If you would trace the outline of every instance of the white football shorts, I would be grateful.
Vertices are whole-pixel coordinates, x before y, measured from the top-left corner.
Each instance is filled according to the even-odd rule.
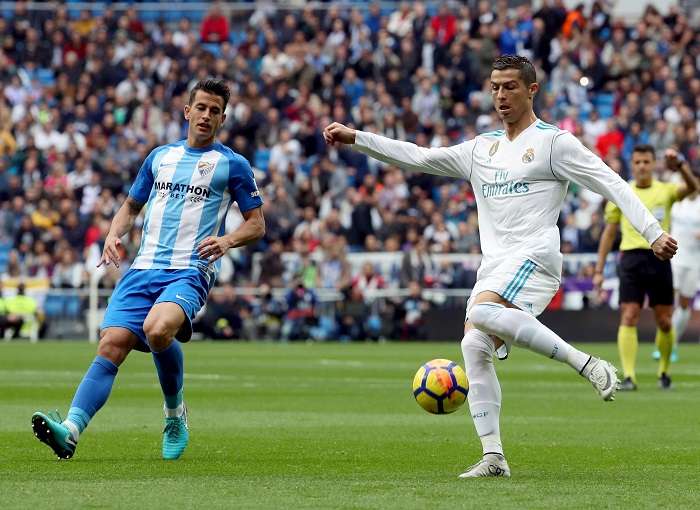
[[[674,285],[674,289],[681,295],[688,298],[693,298],[696,294],[700,280],[700,268],[674,264],[671,258],[673,278]]]
[[[477,274],[477,280],[467,303],[466,319],[468,319],[469,311],[479,293],[486,291],[493,291],[520,309],[536,316],[540,315],[545,309],[560,287],[560,283],[558,279],[546,272],[532,260],[525,258],[503,260],[489,265],[482,265]]]

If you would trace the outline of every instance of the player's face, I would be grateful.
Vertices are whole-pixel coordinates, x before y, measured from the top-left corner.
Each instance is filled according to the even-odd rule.
[[[225,119],[224,108],[224,100],[220,96],[212,94],[202,90],[198,90],[191,104],[184,107],[184,113],[185,119],[189,121],[188,134],[188,140],[198,146],[208,145],[212,143],[219,128]]]
[[[655,164],[655,160],[653,154],[649,152],[633,152],[631,161],[632,173],[635,180],[636,184],[644,186],[650,184],[653,176],[653,171]]]
[[[497,113],[501,120],[507,123],[516,123],[526,113],[532,109],[532,99],[538,88],[537,82],[527,86],[520,76],[520,71],[516,69],[507,69],[503,70],[493,70],[491,74],[491,92],[493,103]]]

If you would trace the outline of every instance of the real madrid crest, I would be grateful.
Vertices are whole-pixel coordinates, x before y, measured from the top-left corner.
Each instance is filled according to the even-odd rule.
[[[522,157],[522,162],[525,163],[529,163],[533,161],[534,159],[534,149],[530,148],[528,148],[525,152]]]
[[[489,156],[492,157],[497,152],[499,145],[499,141],[496,141],[491,147],[489,151]]]

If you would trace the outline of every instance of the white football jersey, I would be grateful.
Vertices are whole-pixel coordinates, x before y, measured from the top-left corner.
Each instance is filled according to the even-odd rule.
[[[489,132],[455,146],[439,148],[422,148],[411,143],[397,141],[358,130],[353,148],[379,160],[411,170],[466,179],[471,182],[477,201],[481,245],[483,256],[482,264],[492,265],[509,258],[528,258],[559,280],[561,269],[560,239],[557,222],[569,181],[574,181],[600,194],[617,204],[635,227],[652,244],[663,232],[661,226],[630,189],[629,185],[570,133],[538,119],[511,141],[507,137],[504,130]]]
[[[671,234],[678,242],[678,250],[673,259],[674,265],[696,268],[700,268],[700,194],[695,194],[694,198],[686,198],[680,201],[675,202],[671,210]]]

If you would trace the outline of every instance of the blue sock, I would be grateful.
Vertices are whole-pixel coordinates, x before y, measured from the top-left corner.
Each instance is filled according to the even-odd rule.
[[[76,425],[81,433],[86,428],[89,422],[95,414],[104,404],[107,400],[111,391],[112,386],[118,370],[117,366],[109,360],[99,355],[96,356],[77,389],[70,407],[67,418]]]
[[[175,409],[183,402],[182,393],[184,374],[184,362],[182,349],[179,341],[174,340],[168,348],[160,352],[153,352],[153,356],[164,397],[166,408],[171,409]]]

